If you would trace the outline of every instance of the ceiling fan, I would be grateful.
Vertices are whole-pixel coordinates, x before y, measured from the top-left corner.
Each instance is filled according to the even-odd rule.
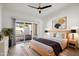
[[[52,5],[49,5],[41,7],[41,4],[39,3],[38,7],[30,6],[32,5],[26,5],[32,8],[38,9],[39,10],[39,14],[40,14],[42,9],[46,9],[47,8],[52,7]]]

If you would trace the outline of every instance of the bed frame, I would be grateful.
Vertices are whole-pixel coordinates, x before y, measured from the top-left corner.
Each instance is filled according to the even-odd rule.
[[[39,54],[39,55],[44,56],[56,56],[54,52],[50,53],[46,51],[40,47],[39,47],[33,43],[30,43],[29,46],[31,48]],[[64,39],[62,42],[62,46],[63,44],[62,49],[64,50],[67,46],[67,39]],[[65,41],[64,42],[64,40],[65,40]],[[53,48],[52,47],[52,49],[53,49]]]
[[[55,56],[55,53],[54,52],[50,53],[41,48],[36,45],[32,43],[28,46],[31,48],[40,55],[43,56]]]
[[[50,53],[39,47],[33,43],[30,43],[29,47],[33,49],[35,51],[42,56],[56,56],[54,52]],[[67,37],[68,39],[67,34],[67,30],[56,30],[52,32],[66,32],[66,36],[64,40],[63,38],[62,45],[62,49],[64,50],[67,46],[67,41],[68,43]],[[52,49],[53,49],[53,48],[52,47]]]

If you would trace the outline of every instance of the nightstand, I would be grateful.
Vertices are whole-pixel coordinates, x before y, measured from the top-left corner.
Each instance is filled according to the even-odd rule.
[[[73,37],[72,33],[69,33],[68,38],[68,47],[77,48],[78,46],[78,34],[76,33],[75,32]]]
[[[76,39],[69,39],[68,43],[68,47],[73,48],[77,48],[78,47],[78,43]]]

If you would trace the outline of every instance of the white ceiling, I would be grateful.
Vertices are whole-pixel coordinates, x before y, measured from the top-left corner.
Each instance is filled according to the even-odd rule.
[[[66,3],[41,3],[41,6],[52,5],[52,7],[48,8],[42,10],[41,14],[39,14],[38,10],[27,6],[28,5],[29,5],[33,6],[38,7],[38,3],[5,3],[7,4],[3,4],[5,8],[15,10],[22,13],[25,13],[30,16],[35,17],[41,17],[41,19],[44,15],[44,17],[48,15],[50,15],[50,13],[56,12],[69,4]]]

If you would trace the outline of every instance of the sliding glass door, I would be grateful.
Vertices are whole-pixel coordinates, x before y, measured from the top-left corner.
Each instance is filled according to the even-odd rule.
[[[16,43],[19,42],[23,42],[24,40],[24,42],[28,40],[31,40],[32,38],[32,24],[31,23],[21,22],[16,22],[16,29],[15,27],[16,35]]]

